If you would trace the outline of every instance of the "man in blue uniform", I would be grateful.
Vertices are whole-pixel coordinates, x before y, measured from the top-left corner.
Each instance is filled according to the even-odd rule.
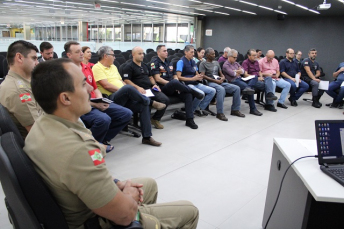
[[[343,108],[344,88],[342,85],[342,84],[344,80],[344,62],[341,62],[335,72],[334,71],[333,76],[335,80],[330,83],[329,88],[326,92],[329,95],[333,98],[333,103],[329,106],[332,108]],[[340,87],[339,93],[336,93],[336,90],[339,89]]]

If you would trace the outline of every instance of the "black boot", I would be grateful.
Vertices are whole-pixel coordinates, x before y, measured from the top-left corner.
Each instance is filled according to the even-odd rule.
[[[320,99],[322,95],[322,93],[320,96],[320,92],[317,97],[317,100],[321,107],[322,105],[322,103],[320,103]]]
[[[318,96],[313,96],[313,99],[312,106],[316,108],[320,108],[322,105],[319,103]]]

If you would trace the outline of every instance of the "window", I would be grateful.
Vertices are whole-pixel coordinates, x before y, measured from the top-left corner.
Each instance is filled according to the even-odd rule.
[[[164,42],[163,39],[163,24],[154,24],[153,31],[153,41],[156,42]]]
[[[145,24],[143,27],[143,41],[152,41],[153,37],[153,31],[152,24]]]
[[[165,36],[166,38],[166,42],[176,42],[176,38],[177,30],[176,24],[168,24],[164,25],[166,26],[166,32]]]
[[[189,32],[188,28],[188,24],[186,23],[182,23],[184,24],[178,24],[178,38],[177,42],[180,43],[185,43],[186,41],[191,42],[187,40],[188,38]]]
[[[131,24],[125,24],[124,27],[124,41],[129,41],[130,43],[131,39]]]
[[[115,32],[115,41],[121,41],[121,28],[122,27],[118,26],[113,29],[115,29],[114,34]]]
[[[132,41],[141,41],[141,24],[133,24],[132,27],[133,28],[132,31]]]

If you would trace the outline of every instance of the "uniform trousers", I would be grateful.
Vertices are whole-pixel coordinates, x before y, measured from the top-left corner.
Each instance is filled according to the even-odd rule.
[[[318,96],[322,96],[324,92],[324,90],[319,90],[319,83],[316,81],[311,79],[310,77],[306,76],[302,76],[301,79],[310,85],[312,89],[312,95],[313,97]]]
[[[117,104],[111,103],[107,109],[103,111],[93,108],[90,112],[86,114],[81,116],[81,119],[84,123],[91,131],[94,138],[99,142],[109,141],[117,135],[129,122],[132,116],[132,112],[128,109]]]
[[[164,94],[168,96],[177,95],[185,104],[185,109],[186,117],[187,119],[194,118],[194,117],[192,109],[192,99],[191,90],[193,90],[175,78],[168,83],[167,84],[162,86],[162,89],[161,89]]]
[[[338,104],[341,103],[344,97],[344,87],[341,86],[341,85],[344,80],[344,74],[340,74],[335,81],[332,81],[329,85],[329,86],[328,90],[325,92],[333,98],[333,102]],[[338,95],[335,91],[340,88]]]
[[[164,104],[167,106],[165,108],[161,110],[157,110],[152,117],[152,119],[160,121],[164,114],[166,110],[168,105],[170,104],[170,100],[169,99],[163,92],[159,92],[154,90],[151,90],[154,95],[154,97],[150,97],[150,99]]]

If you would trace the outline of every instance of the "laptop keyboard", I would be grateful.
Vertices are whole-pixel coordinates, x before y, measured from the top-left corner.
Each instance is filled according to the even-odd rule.
[[[344,167],[343,169],[337,168],[328,168],[327,171],[328,171],[340,178],[344,180]]]

